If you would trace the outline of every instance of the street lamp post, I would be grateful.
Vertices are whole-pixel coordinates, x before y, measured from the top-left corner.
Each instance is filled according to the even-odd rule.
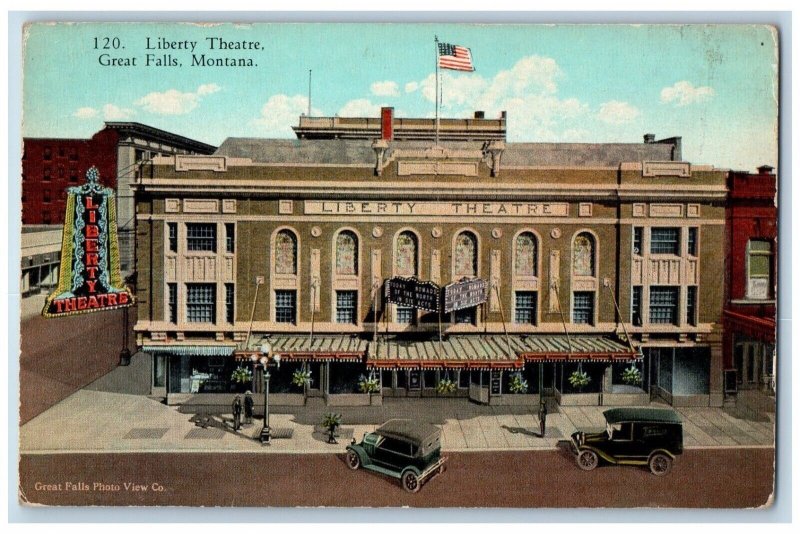
[[[262,444],[269,444],[271,439],[271,428],[269,424],[269,382],[270,380],[269,365],[270,356],[272,348],[268,342],[264,342],[261,346],[261,352],[263,355],[259,360],[262,365],[264,372],[264,422],[259,438]],[[280,368],[280,355],[276,355],[271,358],[275,361],[276,368]]]

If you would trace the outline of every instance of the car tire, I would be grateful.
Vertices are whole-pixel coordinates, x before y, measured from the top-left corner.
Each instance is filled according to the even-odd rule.
[[[672,458],[666,454],[662,453],[654,453],[650,458],[648,462],[648,466],[652,474],[659,476],[665,476],[671,470],[672,464]]]
[[[346,461],[349,468],[353,470],[358,470],[361,466],[361,461],[360,457],[357,452],[353,450],[349,450],[347,453]]]
[[[576,458],[577,464],[581,469],[586,471],[590,471],[594,469],[598,466],[599,462],[599,458],[597,454],[593,451],[589,450],[583,450],[578,453]]]
[[[421,486],[418,476],[412,471],[406,471],[401,478],[401,482],[403,489],[410,493],[414,493],[418,492]]]

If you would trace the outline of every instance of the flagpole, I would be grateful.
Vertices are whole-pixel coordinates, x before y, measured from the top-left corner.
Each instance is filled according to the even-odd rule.
[[[438,40],[438,36],[435,36],[435,53],[436,78],[435,101],[436,101],[435,108],[435,145],[438,146],[439,142],[439,57]]]

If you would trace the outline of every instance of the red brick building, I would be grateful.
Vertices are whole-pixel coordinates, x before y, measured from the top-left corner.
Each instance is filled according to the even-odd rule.
[[[99,169],[101,184],[117,189],[117,203],[122,271],[127,272],[133,269],[133,198],[130,187],[141,162],[149,160],[158,155],[189,154],[212,154],[217,147],[149,126],[133,122],[106,122],[104,128],[88,139],[44,138],[25,138],[23,142],[22,179],[22,225],[63,224],[67,188],[83,182],[86,171],[94,165]]]
[[[735,370],[735,384],[732,375],[726,379],[726,389],[730,394],[739,389],[761,388],[774,393],[774,359],[776,330],[777,218],[776,193],[776,176],[770,166],[761,166],[756,174],[734,171],[730,173],[728,180],[729,197],[726,212],[727,253],[726,302],[724,313],[724,365],[729,372]]]

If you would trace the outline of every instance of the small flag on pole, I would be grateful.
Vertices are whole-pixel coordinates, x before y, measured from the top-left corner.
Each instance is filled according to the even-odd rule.
[[[439,68],[471,72],[475,70],[472,62],[472,58],[470,49],[462,46],[445,43],[438,43],[438,64]]]

